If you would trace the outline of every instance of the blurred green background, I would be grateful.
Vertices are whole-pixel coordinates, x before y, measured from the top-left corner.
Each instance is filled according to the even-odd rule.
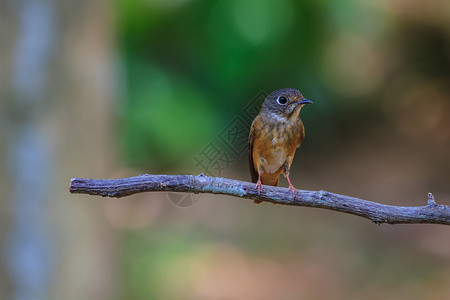
[[[245,148],[249,125],[265,94],[282,87],[296,88],[315,103],[301,110],[307,135],[293,162],[291,179],[297,188],[312,190],[322,189],[388,204],[407,206],[425,205],[427,192],[434,192],[437,202],[450,205],[450,7],[447,1],[412,1],[213,0],[100,0],[88,1],[25,0],[0,2],[0,162],[0,216],[1,224],[0,299],[447,299],[450,294],[450,228],[436,225],[375,225],[365,219],[325,210],[276,206],[222,196],[148,193],[115,200],[68,194],[68,184],[71,177],[114,178],[142,174],[195,174],[202,173],[250,181]]]

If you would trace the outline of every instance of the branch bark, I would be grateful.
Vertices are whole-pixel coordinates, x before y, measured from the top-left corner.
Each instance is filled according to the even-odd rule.
[[[416,207],[406,207],[387,205],[324,191],[312,191],[300,190],[294,194],[287,188],[268,186],[264,185],[259,196],[254,183],[235,180],[225,178],[211,177],[201,174],[197,176],[189,175],[150,175],[146,174],[134,177],[117,179],[89,179],[75,178],[71,179],[70,192],[74,193],[94,195],[117,198],[143,192],[160,191],[220,194],[287,205],[322,208],[351,214],[366,218],[378,224],[384,223],[397,224],[428,223],[450,225],[450,206],[436,204],[433,195],[429,192],[427,205]]]

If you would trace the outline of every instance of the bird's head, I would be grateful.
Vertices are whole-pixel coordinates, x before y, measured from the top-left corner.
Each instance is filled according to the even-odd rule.
[[[278,119],[288,121],[298,118],[301,108],[305,105],[313,102],[303,97],[300,91],[294,89],[286,88],[284,89],[276,90],[267,96],[262,106],[262,112],[275,119]]]

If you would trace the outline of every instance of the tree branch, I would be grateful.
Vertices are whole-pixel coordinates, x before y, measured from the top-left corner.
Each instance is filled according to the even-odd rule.
[[[70,193],[76,193],[118,198],[138,193],[152,191],[161,191],[220,194],[287,205],[322,208],[351,214],[366,218],[378,224],[384,223],[395,224],[429,223],[450,225],[450,206],[436,204],[433,195],[429,192],[427,205],[418,207],[405,207],[386,205],[325,191],[313,191],[299,190],[294,196],[291,190],[286,188],[269,186],[264,185],[259,196],[254,183],[223,178],[209,177],[202,174],[197,176],[189,175],[150,175],[146,174],[134,177],[117,179],[90,179],[72,178],[70,188]]]

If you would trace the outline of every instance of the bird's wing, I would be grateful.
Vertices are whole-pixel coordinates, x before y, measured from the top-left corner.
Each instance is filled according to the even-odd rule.
[[[299,121],[300,128],[299,129],[301,133],[299,137],[299,141],[298,139],[296,148],[299,148],[305,136],[305,128],[302,121],[299,119],[300,123]]]
[[[251,175],[252,181],[252,182],[256,183],[258,179],[258,173],[256,169],[255,168],[253,158],[253,143],[255,138],[254,123],[253,121],[251,128],[250,129],[248,147],[249,167]]]

